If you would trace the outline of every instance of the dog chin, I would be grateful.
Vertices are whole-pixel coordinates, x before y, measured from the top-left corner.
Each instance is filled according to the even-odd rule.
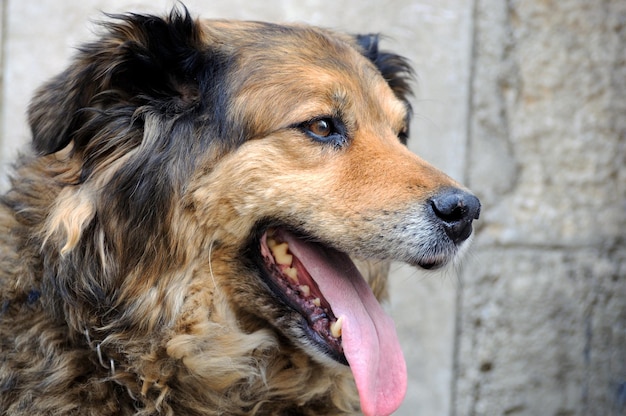
[[[473,234],[461,243],[456,245],[453,245],[450,253],[442,256],[429,258],[423,258],[418,261],[408,263],[413,266],[429,272],[444,272],[452,268],[459,267],[463,262],[467,256],[472,244]]]
[[[348,370],[348,363],[344,354],[338,354],[334,351],[330,350],[325,344],[323,339],[320,338],[318,334],[311,330],[306,321],[303,321],[301,326],[302,334],[302,338],[300,338],[300,345],[307,355],[320,365],[329,368],[333,368],[339,371]]]

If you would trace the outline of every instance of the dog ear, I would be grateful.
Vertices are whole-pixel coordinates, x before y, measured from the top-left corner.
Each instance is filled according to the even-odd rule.
[[[396,97],[403,101],[407,109],[406,123],[406,130],[400,133],[399,138],[402,143],[406,144],[408,139],[410,121],[412,114],[412,108],[409,97],[412,93],[410,82],[415,74],[407,59],[397,54],[385,51],[380,51],[378,46],[379,38],[379,34],[363,34],[355,36],[356,42],[361,48],[361,53],[367,58],[373,62],[389,85]]]
[[[373,62],[398,98],[408,104],[408,98],[412,93],[410,82],[413,76],[414,72],[407,59],[399,55],[386,51],[380,51],[378,46],[380,36],[377,34],[361,34],[355,36],[357,43],[362,48],[361,53]]]
[[[71,139],[69,132],[75,124],[79,124],[80,115],[77,113],[79,108],[84,107],[89,101],[87,97],[92,96],[94,91],[93,84],[87,82],[91,75],[83,71],[84,79],[76,79],[73,72],[81,72],[76,68],[70,68],[47,83],[37,91],[29,107],[28,114],[34,149],[41,154],[47,154],[52,153],[65,147]]]
[[[407,101],[408,97],[412,92],[410,85],[410,81],[413,76],[413,70],[407,59],[397,54],[386,51],[380,51],[378,46],[380,36],[377,34],[361,34],[356,36],[357,42],[362,49],[362,54],[374,63],[390,86],[398,98]]]
[[[79,53],[70,67],[38,90],[29,108],[29,120],[35,150],[42,154],[54,153],[74,141],[75,149],[84,146],[90,139],[89,134],[80,131],[96,114],[125,106],[130,110],[149,102],[161,107],[162,111],[179,112],[198,103],[202,96],[199,91],[203,82],[201,69],[205,67],[205,55],[202,51],[200,28],[185,9],[182,13],[174,9],[168,18],[135,14],[107,16],[113,20],[102,25],[108,30],[102,38],[79,49]]]

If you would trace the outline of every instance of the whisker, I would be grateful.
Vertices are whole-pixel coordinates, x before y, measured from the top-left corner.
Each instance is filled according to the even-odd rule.
[[[209,246],[208,254],[209,262],[209,266],[210,276],[214,285],[214,288],[217,288],[217,284],[214,275],[212,265],[212,251],[214,243],[214,240],[212,240]]]

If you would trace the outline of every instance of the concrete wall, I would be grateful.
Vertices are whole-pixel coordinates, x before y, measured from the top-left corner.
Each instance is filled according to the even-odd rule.
[[[459,301],[457,364],[455,370],[454,410],[456,415],[626,415],[626,183],[626,1],[551,0],[507,1],[478,0],[475,7],[473,69],[470,99],[468,184],[480,194],[485,207],[474,259],[463,272]]]
[[[470,415],[620,415],[626,412],[626,85],[626,3],[622,0],[489,0],[299,1],[189,0],[186,4],[197,15],[275,21],[299,21],[356,32],[381,32],[388,36],[385,47],[404,53],[413,63],[419,75],[411,148],[473,189],[485,204],[474,248],[462,269],[440,274],[426,274],[401,265],[395,265],[389,308],[395,318],[409,366],[410,385],[406,402],[397,414],[409,416]],[[66,65],[74,46],[89,38],[100,12],[141,11],[164,12],[174,1],[70,0],[1,0],[0,71],[0,158],[2,169],[29,137],[24,115],[32,90]]]

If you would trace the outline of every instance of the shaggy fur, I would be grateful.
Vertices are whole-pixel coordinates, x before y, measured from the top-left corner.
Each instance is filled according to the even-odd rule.
[[[386,296],[387,260],[399,260],[430,269],[451,261],[465,244],[476,209],[463,218],[443,218],[437,196],[460,186],[404,148],[410,115],[408,100],[410,68],[402,57],[378,50],[376,36],[348,36],[312,27],[224,21],[196,21],[185,12],[175,11],[165,18],[134,14],[111,16],[100,39],[81,48],[69,68],[38,90],[29,109],[33,148],[16,162],[10,189],[2,198],[0,215],[0,412],[5,415],[334,415],[359,413],[359,399],[352,373],[339,353],[331,353],[311,340],[302,326],[302,315],[282,298],[264,266],[259,247],[269,229],[284,228],[354,257],[379,300]]]

